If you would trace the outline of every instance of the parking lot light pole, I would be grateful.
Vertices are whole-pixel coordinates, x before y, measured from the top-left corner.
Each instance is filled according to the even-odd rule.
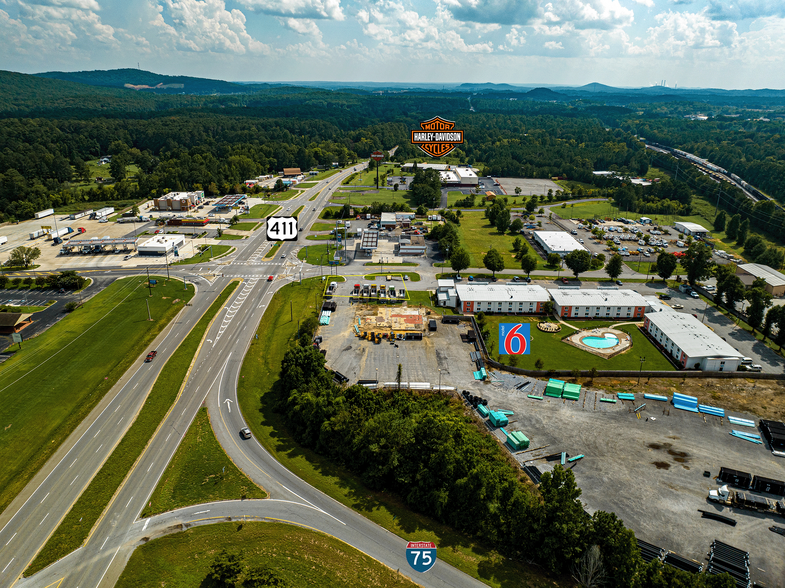
[[[439,370],[439,389],[441,392],[441,374],[442,370],[440,368]]]
[[[640,384],[640,381],[642,372],[642,368],[643,364],[645,361],[645,357],[641,356],[640,358],[639,356],[640,363],[639,376],[638,380],[638,384]]]

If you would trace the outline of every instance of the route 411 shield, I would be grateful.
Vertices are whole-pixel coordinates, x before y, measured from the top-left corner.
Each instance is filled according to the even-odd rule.
[[[298,225],[297,218],[291,217],[286,217],[274,216],[267,219],[266,234],[268,241],[278,241],[297,240],[298,232]]]
[[[406,550],[406,557],[409,564],[415,571],[423,573],[429,571],[434,565],[436,561],[436,545],[432,542],[408,542]]]

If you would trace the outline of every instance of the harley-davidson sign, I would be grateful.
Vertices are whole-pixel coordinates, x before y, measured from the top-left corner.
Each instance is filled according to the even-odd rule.
[[[441,157],[446,155],[452,151],[457,145],[463,144],[464,140],[463,131],[455,130],[455,123],[441,118],[437,116],[427,121],[420,123],[420,130],[415,130],[411,131],[411,143],[419,148],[431,157]]]

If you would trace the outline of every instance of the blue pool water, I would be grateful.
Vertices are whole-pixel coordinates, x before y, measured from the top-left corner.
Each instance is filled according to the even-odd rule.
[[[580,339],[582,343],[590,347],[597,349],[607,349],[616,346],[619,342],[618,337],[611,334],[607,334],[603,337],[590,336]]]

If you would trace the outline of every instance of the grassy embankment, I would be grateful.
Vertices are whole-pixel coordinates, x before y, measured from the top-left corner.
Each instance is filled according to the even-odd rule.
[[[251,208],[248,214],[240,215],[239,219],[263,219],[268,217],[276,210],[280,209],[280,205],[268,204],[258,204],[251,207]]]
[[[214,245],[206,247],[198,254],[190,258],[171,263],[170,265],[183,265],[203,263],[211,261],[213,259],[217,259],[226,255],[234,249],[232,246],[222,245]]]
[[[198,322],[166,363],[134,421],[122,439],[25,572],[28,577],[80,547],[103,512],[175,401],[183,385],[189,368],[211,321],[240,282],[231,282]]]
[[[246,239],[247,237],[248,236],[237,235],[224,233],[219,236],[216,237],[216,239],[221,240],[237,240]]]
[[[303,588],[315,586],[322,588],[365,588],[369,587],[402,588],[417,588],[416,584],[363,553],[328,535],[283,523],[223,523],[199,527],[153,540],[135,550],[117,583],[115,588],[190,588],[207,585],[205,579],[217,552],[217,546],[241,555],[245,567],[264,566],[274,569],[287,583],[290,588]]]
[[[266,498],[266,493],[251,481],[240,471],[226,454],[214,435],[206,408],[201,408],[179,446],[152,495],[149,503],[140,516],[144,518],[190,505],[223,500],[250,499]]]
[[[382,204],[389,204],[400,203],[408,205],[414,210],[418,207],[412,202],[410,192],[403,190],[383,190],[370,190],[359,194],[349,190],[338,192],[331,196],[330,200],[334,202],[347,203],[355,207],[361,207],[370,206],[375,203]]]
[[[321,304],[322,281],[318,279],[303,280],[302,286],[292,285],[281,288],[272,299],[257,331],[259,338],[253,340],[244,361],[238,386],[238,400],[244,415],[256,439],[266,447],[277,460],[307,482],[381,526],[404,538],[415,536],[422,541],[434,541],[439,549],[439,558],[468,574],[494,587],[531,586],[553,586],[539,572],[520,563],[506,559],[498,553],[424,516],[412,512],[396,498],[389,495],[368,490],[356,476],[309,450],[302,448],[287,435],[281,416],[272,411],[271,389],[278,377],[283,356],[297,329],[298,317],[290,321],[290,304],[299,310],[299,319],[314,315]]]
[[[257,229],[262,223],[244,222],[240,222],[229,226],[230,230],[249,231],[253,231]]]
[[[171,280],[167,285],[162,277],[152,276],[159,280],[150,298],[143,279],[137,277],[118,280],[39,336],[24,343],[21,350],[0,366],[0,418],[4,425],[0,433],[0,510],[4,510],[27,483],[52,455],[60,445],[137,359],[139,355],[193,296],[193,285],[184,292],[180,281]],[[149,301],[153,322],[148,321],[145,300]]]
[[[376,186],[377,169],[370,170],[366,168],[353,174],[351,174],[344,180],[343,184],[349,186]],[[379,168],[378,172],[380,180],[380,186],[383,181],[382,176],[389,171],[392,175],[400,175],[400,168],[390,164],[382,164]]]
[[[333,259],[336,249],[334,244],[309,244],[299,249],[297,256],[299,260],[303,260],[312,265],[320,265],[327,266],[329,261]],[[339,246],[339,251],[343,250],[343,246]]]

